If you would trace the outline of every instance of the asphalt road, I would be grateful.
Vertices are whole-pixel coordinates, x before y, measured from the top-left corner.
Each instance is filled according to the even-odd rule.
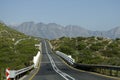
[[[50,48],[50,47],[47,41],[43,40],[42,43],[42,59],[40,63],[40,69],[36,75],[34,76],[33,80],[115,80],[115,79],[108,77],[103,76],[96,74],[91,73],[83,71],[79,71],[72,68],[65,64],[58,56],[54,54]]]

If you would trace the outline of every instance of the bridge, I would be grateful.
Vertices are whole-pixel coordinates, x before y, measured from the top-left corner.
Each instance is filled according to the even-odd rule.
[[[75,63],[74,59],[71,58],[71,56],[69,56],[63,53],[58,51],[54,52],[52,49],[52,45],[46,40],[42,40],[40,44],[38,45],[34,45],[39,47],[40,51],[38,51],[37,55],[33,57],[33,62],[34,64],[25,68],[18,70],[13,70],[7,71],[9,75],[8,77],[7,75],[7,80],[9,80],[9,77],[12,80],[19,80],[17,79],[24,80],[120,80],[120,78],[118,77],[112,77],[112,71],[116,72],[115,76],[119,76],[120,67],[118,66],[99,65],[80,64],[76,63]],[[94,70],[99,70],[103,72],[104,72],[105,75],[106,70],[110,72],[109,73],[110,76],[103,75],[101,74],[95,73],[96,71]],[[29,70],[30,72],[26,77],[26,74]],[[81,70],[82,69],[84,70]],[[108,72],[107,73],[108,75]]]
[[[33,80],[116,80],[116,79],[111,77],[105,76],[98,74],[90,72],[79,70],[76,69],[71,67],[72,66],[67,65],[64,61],[55,54],[54,53],[51,49],[49,43],[47,41],[43,40],[42,43],[42,58],[40,64],[40,68],[38,72],[36,73],[32,79]]]

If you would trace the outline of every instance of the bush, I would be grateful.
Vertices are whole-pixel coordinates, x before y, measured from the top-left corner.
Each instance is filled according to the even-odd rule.
[[[79,50],[82,50],[86,48],[86,44],[82,42],[79,42],[77,46],[78,51]]]
[[[60,50],[60,51],[70,55],[72,55],[72,56],[75,60],[76,61],[79,63],[90,64],[101,64],[108,65],[106,64],[110,65],[108,64],[113,65],[120,65],[119,59],[118,59],[120,56],[120,41],[119,39],[115,40],[110,39],[106,40],[107,39],[97,37],[97,40],[95,40],[95,37],[91,37],[85,38],[81,37],[75,38],[71,38],[71,39],[63,37],[61,40],[56,40],[52,41],[54,40],[51,41],[55,49],[56,47],[56,50]],[[111,41],[113,42],[109,44],[110,41]],[[115,59],[116,57],[116,61]],[[87,47],[89,48],[86,48]]]
[[[59,51],[60,51],[67,54],[68,55],[70,55],[74,53],[74,50],[71,48],[67,46],[61,46],[59,47]]]

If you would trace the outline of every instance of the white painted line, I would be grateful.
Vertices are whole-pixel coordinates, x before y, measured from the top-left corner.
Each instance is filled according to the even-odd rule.
[[[51,63],[53,70],[60,75],[66,80],[74,80],[76,79],[71,76],[65,73],[58,69],[58,68],[55,64],[54,60],[52,58],[48,53],[48,51],[47,46],[45,41],[44,40],[46,51],[47,55]]]

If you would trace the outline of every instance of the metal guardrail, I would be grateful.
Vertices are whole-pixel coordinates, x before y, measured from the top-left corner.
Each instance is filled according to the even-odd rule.
[[[104,65],[90,64],[83,64],[75,63],[74,59],[67,57],[69,56],[61,52],[57,51],[56,50],[56,54],[65,60],[67,63],[72,64],[72,66],[78,69],[82,69],[83,70],[95,72],[100,73],[105,75],[114,76],[120,77],[120,66],[114,66],[108,65]]]
[[[75,60],[67,55],[59,51],[55,51],[57,52],[55,53],[61,57],[70,64],[73,65],[75,62]]]
[[[21,76],[26,75],[23,73],[25,73],[33,69],[33,68],[37,68],[38,67],[39,59],[41,55],[40,51],[38,51],[37,55],[33,57],[33,62],[34,64],[25,68],[23,68],[19,70],[9,70],[9,73],[6,77],[10,78],[12,80],[16,80],[20,78]],[[41,50],[41,42],[39,46],[38,44],[39,50]],[[9,75],[9,76],[8,77],[8,75]]]
[[[18,78],[17,75],[18,77],[21,73],[21,75],[26,72],[34,68],[34,65],[31,65],[31,66],[18,70],[10,70],[10,74],[9,78],[14,79]]]
[[[16,74],[16,76],[27,71],[31,70],[34,66],[35,65],[33,65],[19,70],[17,70],[15,74]]]
[[[120,66],[116,66],[106,65],[101,65],[89,64],[83,64],[75,63],[76,67],[78,66],[82,68],[82,67],[86,68],[84,67],[95,68],[101,68],[113,70],[120,70]]]
[[[75,63],[74,66],[75,68],[84,70],[89,71],[100,73],[105,75],[114,76],[120,77],[120,66],[116,66],[106,65],[99,65],[95,64],[97,65],[93,64],[83,64]]]

